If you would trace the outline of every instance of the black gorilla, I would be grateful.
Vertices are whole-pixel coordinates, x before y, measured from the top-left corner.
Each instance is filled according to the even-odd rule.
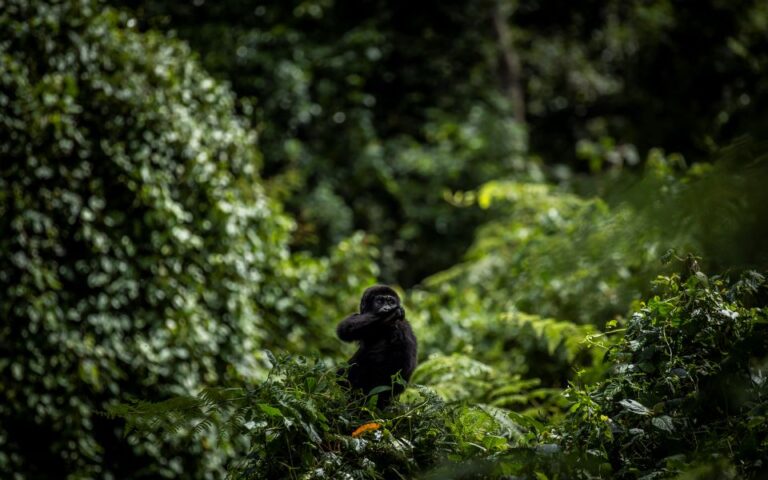
[[[398,296],[394,290],[387,286],[378,285],[368,288],[363,294],[360,305],[360,313],[351,314],[337,326],[337,336],[345,342],[359,341],[359,348],[348,362],[347,379],[351,387],[367,393],[377,386],[392,386],[392,390],[378,394],[378,406],[382,407],[388,405],[392,397],[400,394],[403,390],[403,385],[392,384],[392,376],[398,373],[405,381],[409,380],[416,366],[417,346],[416,338],[406,318]]]

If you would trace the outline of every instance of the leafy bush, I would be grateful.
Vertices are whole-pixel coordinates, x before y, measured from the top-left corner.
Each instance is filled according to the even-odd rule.
[[[546,478],[689,478],[762,478],[768,443],[766,384],[764,371],[768,357],[768,283],[762,275],[750,271],[733,283],[722,277],[706,277],[692,261],[690,274],[659,277],[654,283],[657,293],[639,306],[639,311],[623,324],[613,325],[613,334],[626,333],[607,353],[611,371],[607,379],[594,383],[579,377],[564,394],[571,404],[561,422],[540,423],[528,416],[505,412],[523,430],[522,440],[490,456],[476,456],[453,467],[436,471],[432,478],[495,478],[505,475]],[[494,370],[466,358],[456,363],[456,370],[426,363],[427,378],[443,380],[435,385],[451,394],[488,381]]]
[[[658,230],[635,221],[634,211],[625,207],[613,209],[600,198],[585,199],[576,195],[559,191],[552,185],[511,181],[496,181],[484,185],[477,193],[476,201],[482,208],[493,208],[496,218],[478,229],[475,242],[468,252],[464,262],[429,279],[425,285],[441,288],[440,284],[451,284],[460,289],[474,290],[485,302],[487,309],[502,310],[514,309],[578,323],[600,325],[617,315],[623,314],[631,301],[639,299],[652,272],[659,271],[660,241],[661,235]]]
[[[376,410],[374,401],[362,406],[337,381],[336,369],[300,358],[284,357],[276,360],[267,380],[255,385],[204,390],[198,397],[179,397],[160,403],[139,402],[113,407],[110,414],[126,418],[129,427],[143,433],[160,429],[170,432],[193,425],[196,432],[213,429],[225,435],[243,437],[249,446],[239,461],[232,464],[230,473],[233,478],[407,478],[449,460],[456,461],[506,450],[511,442],[523,441],[521,429],[500,411],[491,407],[450,407],[426,387],[416,387],[409,403],[397,403],[384,411]]]
[[[763,372],[768,357],[766,291],[765,277],[752,272],[731,285],[722,278],[708,278],[696,269],[686,278],[674,275],[657,279],[658,294],[640,305],[640,311],[613,333],[627,333],[608,353],[613,372],[599,383],[575,384],[565,392],[572,404],[563,422],[545,424],[530,416],[492,405],[494,399],[520,392],[522,398],[531,397],[531,384],[501,375],[491,367],[466,356],[434,357],[421,364],[412,380],[427,383],[407,391],[391,409],[380,411],[352,400],[337,383],[333,368],[287,359],[277,361],[268,381],[250,387],[207,391],[197,398],[177,398],[156,405],[143,402],[115,407],[111,413],[127,418],[130,425],[153,431],[160,425],[171,431],[197,423],[197,430],[209,428],[239,434],[249,451],[232,470],[234,478],[259,478],[289,474],[299,477],[394,478],[422,473],[429,478],[498,478],[507,475],[542,478],[667,477],[674,475],[758,478],[768,447],[766,388]],[[502,405],[517,409],[513,402]]]
[[[498,307],[479,297],[474,289],[443,284],[436,293],[416,290],[409,296],[408,303],[419,306],[409,314],[420,339],[420,350],[424,355],[460,353],[509,373],[542,379],[547,386],[565,386],[574,369],[599,364],[604,351],[596,347],[597,339],[590,343],[591,335],[600,335],[595,327],[528,314],[516,310],[500,311]]]
[[[562,389],[545,385],[544,387],[540,378],[523,377],[523,375],[510,373],[501,365],[494,367],[480,362],[465,355],[454,354],[449,356],[434,355],[424,362],[420,364],[411,381],[426,385],[445,401],[451,404],[474,405],[482,404],[486,408],[502,408],[525,415],[534,420],[550,421],[561,414],[567,405],[560,394]]]
[[[0,470],[2,476],[45,477],[66,474],[78,477],[198,476],[221,470],[225,448],[203,455],[205,444],[180,435],[161,446],[123,443],[118,426],[95,414],[118,397],[160,398],[199,390],[204,385],[239,377],[258,378],[266,373],[263,345],[305,349],[309,317],[338,317],[364,284],[372,283],[371,251],[361,236],[344,242],[326,259],[290,255],[288,244],[292,223],[264,193],[258,174],[260,161],[254,136],[234,113],[233,95],[199,68],[186,46],[154,33],[138,34],[123,16],[91,0],[52,2],[11,0],[0,11],[0,155],[0,292]],[[327,326],[312,322],[318,350],[330,336]]]
[[[465,192],[461,199],[466,208],[487,209],[489,219],[476,231],[475,240],[462,262],[425,280],[425,290],[442,295],[436,303],[450,303],[454,297],[482,300],[481,311],[494,312],[519,311],[576,323],[601,327],[614,318],[626,314],[630,305],[648,295],[650,282],[657,275],[671,272],[660,260],[679,251],[703,255],[706,266],[717,271],[732,268],[741,270],[768,265],[768,247],[765,223],[758,212],[768,199],[764,185],[768,178],[768,161],[761,143],[746,139],[722,152],[717,163],[687,168],[679,155],[666,155],[658,149],[650,153],[644,171],[638,175],[618,175],[593,183],[592,190],[601,194],[587,197],[574,193],[563,186],[514,179],[490,181],[476,191]]]
[[[650,478],[665,477],[690,470],[692,476],[709,474],[721,478],[741,475],[750,478],[760,477],[765,472],[765,460],[768,453],[768,384],[764,375],[768,354],[768,309],[766,305],[768,284],[762,275],[751,272],[732,284],[723,278],[706,276],[694,267],[690,275],[661,277],[654,283],[660,292],[649,300],[627,321],[625,337],[610,354],[614,374],[596,385],[569,389],[566,394],[574,401],[562,438],[566,446],[597,457],[612,467],[613,475],[625,478]]]

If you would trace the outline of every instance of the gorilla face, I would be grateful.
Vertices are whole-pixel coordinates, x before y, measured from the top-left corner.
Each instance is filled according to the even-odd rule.
[[[381,314],[391,312],[400,306],[400,301],[396,292],[388,286],[381,285],[377,285],[367,289],[362,296],[360,307],[360,312],[364,313]]]
[[[372,308],[375,313],[384,313],[389,312],[393,310],[399,306],[399,301],[394,297],[390,295],[380,295],[375,297],[373,301],[373,308]]]

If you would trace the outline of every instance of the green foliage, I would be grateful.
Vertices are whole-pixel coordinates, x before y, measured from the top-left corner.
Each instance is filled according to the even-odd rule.
[[[416,331],[420,333],[420,349],[427,354],[443,352],[459,352],[506,371],[544,379],[547,384],[553,386],[563,384],[573,368],[599,363],[604,350],[588,341],[588,336],[598,332],[590,325],[580,325],[516,311],[499,311],[497,306],[477,295],[477,291],[463,286],[458,287],[447,283],[439,285],[437,293],[415,290],[409,298],[409,303],[420,306],[411,315]]]
[[[671,275],[677,251],[701,254],[703,270],[731,274],[768,267],[768,164],[765,145],[746,137],[718,151],[727,140],[766,129],[768,8],[763,0],[680,2],[641,0],[352,2],[341,0],[286,2],[111,0],[132,9],[132,17],[97,0],[0,0],[0,476],[14,478],[278,478],[432,478],[759,477],[766,466],[766,289],[763,277],[751,273],[734,283],[693,270]],[[348,348],[334,338],[334,324],[355,308],[361,291],[379,279],[411,288],[403,296],[419,340],[421,362],[411,386],[389,410],[381,411],[342,390],[328,364],[340,360]],[[273,359],[264,349],[313,357]]]
[[[316,335],[311,345],[327,352],[332,333],[327,325],[307,321],[316,316],[339,317],[362,286],[373,282],[371,252],[362,236],[343,242],[323,260],[289,254],[288,244],[292,223],[264,193],[258,174],[260,159],[253,134],[234,113],[234,95],[200,69],[186,46],[155,33],[140,34],[126,24],[127,18],[90,0],[51,2],[13,0],[0,7],[0,136],[0,253],[0,474],[45,477],[65,473],[74,477],[189,476],[219,471],[226,449],[203,456],[204,444],[179,437],[161,446],[124,444],[118,427],[94,414],[120,397],[159,398],[198,390],[202,386],[240,377],[258,378],[266,374],[263,346],[304,349],[307,335]]]
[[[413,381],[427,385],[448,402],[471,404],[483,404],[502,408],[544,421],[553,421],[561,415],[566,405],[560,391],[579,371],[584,379],[599,379],[604,368],[602,358],[611,341],[591,326],[582,326],[570,322],[544,318],[516,311],[498,312],[495,307],[479,299],[471,289],[461,290],[447,284],[441,286],[440,293],[414,290],[408,298],[408,303],[421,306],[409,315],[420,340],[420,350],[425,357],[414,374]]]
[[[484,185],[477,193],[476,201],[481,208],[494,208],[497,219],[479,228],[475,243],[467,254],[465,262],[435,276],[426,283],[432,287],[448,282],[460,289],[477,290],[477,295],[483,299],[487,309],[502,310],[516,309],[584,324],[601,324],[624,311],[629,303],[639,297],[651,272],[658,270],[658,230],[634,222],[633,210],[623,207],[613,210],[599,198],[585,199],[545,184],[496,181]]]
[[[323,153],[345,148],[331,145],[341,135],[351,140],[350,151],[358,151],[359,141],[372,132],[380,138],[417,134],[429,110],[463,113],[509,87],[502,56],[512,54],[520,59],[519,83],[534,151],[551,164],[581,164],[575,145],[597,145],[599,151],[587,160],[593,165],[634,164],[652,147],[662,146],[697,159],[748,131],[759,132],[766,127],[766,93],[768,8],[762,0],[702,0],[693,4],[656,0],[551,0],[544,2],[469,0],[449,2],[426,0],[417,4],[397,2],[359,4],[343,0],[316,0],[297,2],[269,2],[256,6],[236,1],[204,2],[117,0],[117,4],[135,7],[140,20],[174,30],[200,52],[206,68],[231,82],[240,96],[254,100],[251,111],[267,137],[269,163],[285,157],[284,140],[300,137],[312,152]],[[509,42],[502,42],[492,24],[495,16],[510,29]],[[332,177],[336,172],[317,170],[318,175]]]
[[[706,266],[717,270],[767,265],[768,259],[765,225],[758,212],[768,198],[763,186],[768,178],[768,161],[759,143],[746,139],[722,153],[717,163],[687,168],[679,155],[666,155],[660,150],[651,151],[642,175],[604,179],[597,188],[601,195],[586,198],[551,184],[501,180],[486,183],[479,190],[465,193],[462,199],[469,209],[475,205],[488,211],[490,219],[477,230],[475,241],[462,262],[427,279],[423,284],[430,290],[442,293],[439,302],[449,302],[458,295],[461,299],[481,299],[483,312],[517,310],[571,322],[601,326],[612,319],[625,314],[632,303],[647,295],[651,279],[670,270],[659,261],[679,251],[704,255]]]
[[[555,179],[570,178],[569,170],[598,172],[618,166],[634,167],[660,146],[694,161],[704,160],[748,131],[758,137],[767,127],[766,37],[768,10],[762,0],[731,2],[704,0],[692,5],[662,0],[638,0],[517,2],[512,0],[392,2],[351,2],[343,0],[250,3],[237,0],[197,1],[112,0],[133,9],[140,23],[173,30],[199,53],[206,68],[232,85],[241,102],[241,109],[259,129],[271,191],[280,196],[301,226],[294,245],[319,252],[357,228],[376,234],[382,242],[381,268],[385,280],[411,287],[430,274],[450,267],[472,241],[472,232],[485,218],[476,212],[451,210],[443,199],[444,191],[476,189],[485,182],[527,171],[529,145]],[[520,72],[512,76],[504,69],[508,58],[517,58]],[[505,41],[493,25],[504,24],[510,32]],[[526,122],[511,113],[520,102]],[[642,288],[652,276],[636,279]],[[470,135],[443,134],[460,130]]]
[[[379,145],[372,143],[358,159],[356,168],[371,172],[339,183],[336,188],[350,192],[360,191],[352,199],[357,215],[365,219],[366,230],[377,234],[382,240],[382,274],[410,286],[427,274],[448,267],[444,259],[459,257],[472,241],[475,228],[486,216],[478,210],[456,208],[452,198],[452,192],[474,188],[491,179],[516,174],[522,177],[541,177],[538,167],[526,161],[526,134],[519,124],[500,115],[491,108],[477,105],[468,112],[466,118],[436,113],[428,120],[419,136],[399,136]],[[389,199],[390,205],[380,206],[381,198]],[[439,250],[433,247],[438,242],[443,246]]]
[[[359,228],[380,238],[382,254],[380,265],[383,280],[410,287],[425,276],[448,267],[472,240],[472,232],[483,217],[477,211],[455,211],[445,199],[446,192],[471,189],[500,175],[508,175],[526,169],[527,136],[524,126],[510,118],[508,103],[493,86],[495,65],[490,29],[479,28],[496,3],[488,0],[448,4],[433,0],[408,5],[406,15],[393,5],[372,3],[360,5],[343,1],[273,2],[257,5],[235,1],[197,2],[114,0],[118,4],[132,7],[140,23],[173,30],[201,54],[201,61],[213,74],[230,83],[241,101],[242,110],[259,130],[270,192],[284,203],[300,224],[293,245],[317,253]],[[438,241],[443,247],[437,252],[432,246]]]
[[[197,397],[179,397],[159,403],[138,402],[114,406],[110,410],[110,415],[125,418],[129,428],[143,434],[147,432],[164,431],[166,435],[180,429],[189,428],[199,433],[212,429],[227,437],[237,436],[248,445],[240,460],[232,464],[229,471],[231,478],[407,478],[445,461],[459,461],[503,451],[524,441],[523,430],[501,410],[489,406],[473,407],[447,405],[427,387],[415,386],[409,403],[396,404],[384,411],[375,410],[375,401],[363,406],[338,383],[335,369],[300,358],[272,358],[274,365],[266,381],[249,386],[203,390]]]
[[[591,387],[569,389],[567,394],[574,403],[563,429],[563,441],[567,447],[586,451],[586,455],[599,455],[603,461],[612,465],[614,475],[625,477],[646,476],[669,476],[695,467],[701,473],[734,469],[747,478],[759,476],[763,472],[768,446],[768,429],[765,417],[768,407],[764,371],[768,355],[768,311],[765,306],[766,282],[762,275],[751,272],[732,284],[719,277],[707,277],[694,266],[686,279],[676,275],[659,278],[655,283],[659,291],[628,320],[626,335],[611,353],[613,372],[609,378]]]
[[[768,62],[765,35],[768,25],[768,7],[760,0],[729,2],[706,0],[692,4],[662,0],[610,0],[597,3],[585,0],[551,0],[546,2],[509,2],[515,6],[510,19],[526,80],[527,118],[531,126],[531,147],[553,162],[576,162],[582,152],[574,152],[574,145],[594,145],[597,151],[585,159],[592,168],[619,164],[634,165],[651,148],[661,146],[684,154],[686,158],[700,160],[750,130],[757,136],[766,126],[765,103],[767,88],[765,73]]]
[[[434,355],[424,362],[420,364],[412,380],[417,383],[426,385],[449,404],[482,405],[482,409],[504,409],[504,415],[510,414],[510,410],[533,421],[537,418],[548,421],[562,412],[566,404],[560,396],[561,389],[541,386],[541,380],[537,378],[525,378],[520,374],[510,374],[499,368],[495,368],[464,355],[454,354],[450,356]],[[407,393],[404,398],[410,398]]]

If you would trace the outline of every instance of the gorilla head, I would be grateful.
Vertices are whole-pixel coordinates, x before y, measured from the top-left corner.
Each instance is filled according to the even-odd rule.
[[[399,296],[392,288],[384,285],[376,285],[366,289],[361,299],[360,306],[360,313],[382,314],[392,311],[397,308],[401,308]]]

